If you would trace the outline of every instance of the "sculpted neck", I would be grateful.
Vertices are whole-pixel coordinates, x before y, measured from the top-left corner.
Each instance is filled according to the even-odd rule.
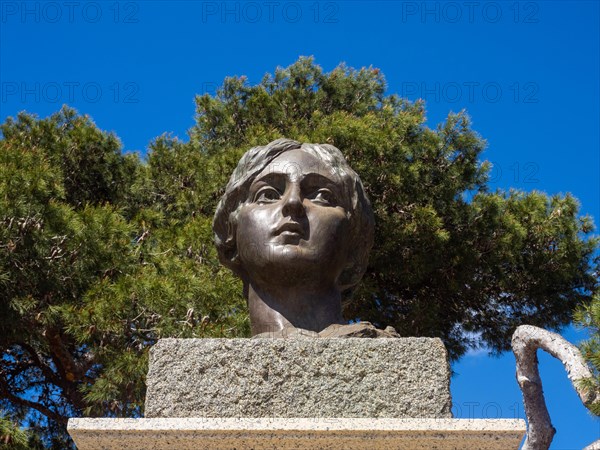
[[[251,282],[248,286],[248,299],[250,319],[252,326],[252,335],[280,330],[286,327],[300,328],[317,332],[321,331],[332,324],[342,324],[346,323],[343,319],[341,309],[341,294],[336,288],[314,286],[310,287],[270,286],[267,290]]]

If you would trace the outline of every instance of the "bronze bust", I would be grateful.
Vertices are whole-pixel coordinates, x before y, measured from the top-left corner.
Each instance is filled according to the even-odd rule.
[[[253,335],[275,332],[291,328],[320,332],[333,325],[344,324],[341,305],[342,293],[352,289],[360,280],[366,268],[369,252],[372,246],[374,223],[372,210],[359,177],[350,167],[339,150],[329,144],[309,144],[287,139],[279,139],[264,146],[254,147],[244,154],[235,170],[217,207],[213,223],[215,241],[221,262],[242,279],[248,304]]]

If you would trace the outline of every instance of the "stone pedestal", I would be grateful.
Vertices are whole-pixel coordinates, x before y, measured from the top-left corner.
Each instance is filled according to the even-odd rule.
[[[451,419],[450,374],[445,347],[439,339],[419,338],[343,339],[163,339],[151,349],[150,364],[147,380],[146,419],[70,419],[68,429],[80,450],[101,450],[204,449],[208,450],[311,449],[343,450],[356,449],[493,449],[502,450],[517,449],[525,433],[525,421],[504,419],[486,420]]]
[[[211,417],[215,418],[246,417],[252,418],[269,417],[290,418],[299,417],[368,418],[387,417],[400,418],[451,418],[450,372],[445,348],[440,339],[423,338],[365,339],[359,338],[337,339],[162,339],[151,349],[145,412],[145,417]]]
[[[69,430],[80,450],[264,450],[366,450],[503,450],[518,449],[525,432],[524,420],[500,419],[489,420],[449,419],[210,419],[179,418],[179,419],[70,419]]]

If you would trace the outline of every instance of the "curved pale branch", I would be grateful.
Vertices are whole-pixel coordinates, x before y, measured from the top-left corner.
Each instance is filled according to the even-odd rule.
[[[587,406],[591,404],[600,393],[583,387],[578,381],[585,379],[592,378],[592,373],[583,358],[578,348],[557,334],[534,326],[524,325],[518,327],[515,331],[512,338],[512,348],[516,358],[517,377],[523,396],[528,425],[527,437],[522,450],[547,450],[556,431],[552,425],[543,394],[542,384],[538,368],[537,350],[541,348],[562,362],[567,372],[569,378],[582,402]]]
[[[600,450],[600,440],[598,440],[583,449],[584,450]]]

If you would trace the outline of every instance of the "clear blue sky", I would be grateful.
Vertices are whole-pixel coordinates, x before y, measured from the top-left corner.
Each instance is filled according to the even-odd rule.
[[[46,117],[66,103],[91,116],[100,128],[114,131],[123,141],[125,150],[144,152],[150,140],[167,131],[185,138],[187,129],[193,124],[195,94],[210,92],[228,75],[246,75],[254,83],[277,66],[291,65],[300,55],[312,55],[326,71],[343,61],[354,67],[371,66],[380,68],[388,80],[388,92],[426,100],[429,126],[435,126],[451,110],[468,109],[475,127],[490,143],[483,157],[494,163],[492,187],[540,190],[550,193],[570,192],[580,199],[583,213],[592,215],[600,224],[599,61],[599,2],[595,1],[531,1],[423,2],[419,1],[345,2],[212,2],[189,1],[27,2],[0,0],[0,121],[24,109]],[[510,353],[494,359],[484,353],[472,353],[454,366],[453,393],[457,417],[523,417],[522,399],[514,378],[514,359]],[[580,404],[559,363],[541,355],[541,370],[551,414],[558,431],[552,449],[578,449],[600,437],[600,421],[591,418]],[[568,328],[563,335],[576,342],[584,335]]]

